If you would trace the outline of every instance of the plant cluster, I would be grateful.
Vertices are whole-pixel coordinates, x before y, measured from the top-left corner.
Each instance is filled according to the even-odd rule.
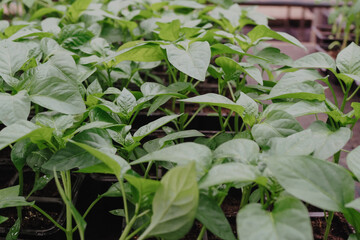
[[[86,217],[96,203],[107,197],[122,197],[114,214],[124,217],[125,227],[119,234],[121,240],[137,238],[180,239],[191,229],[195,219],[203,224],[198,239],[208,230],[222,239],[256,240],[261,239],[314,239],[306,205],[316,206],[325,212],[327,227],[324,239],[327,239],[335,212],[341,212],[356,231],[349,239],[359,239],[360,228],[360,199],[355,199],[355,185],[360,179],[360,146],[347,154],[348,169],[338,164],[343,148],[353,135],[352,129],[360,117],[360,103],[352,102],[352,111],[344,113],[345,106],[359,89],[351,92],[352,81],[360,81],[360,47],[354,43],[340,52],[336,60],[324,53],[313,53],[295,61],[266,42],[272,39],[283,41],[304,49],[298,40],[288,34],[271,30],[267,25],[267,18],[252,8],[241,7],[228,1],[214,1],[210,3],[191,1],[122,0],[104,1],[79,0],[69,1],[23,0],[25,14],[20,18],[0,21],[0,119],[3,128],[0,132],[0,149],[10,157],[19,174],[19,185],[0,189],[0,208],[18,207],[18,219],[9,232],[7,239],[16,239],[20,231],[23,206],[30,206],[46,216],[72,240],[74,232],[84,239],[86,228]],[[98,196],[84,213],[78,211],[72,201],[72,175],[84,173],[113,174],[118,182]],[[66,225],[60,225],[33,201],[29,201],[29,196],[53,180],[66,207]],[[241,191],[236,238],[221,207],[230,190],[235,188]],[[203,113],[217,116],[219,125],[215,135],[207,136],[197,129],[189,129],[190,123]],[[346,96],[338,100],[327,77],[317,73],[319,68],[333,72],[342,85]],[[35,172],[34,189],[25,197],[23,191],[23,169],[28,166]],[[305,130],[298,121],[297,116],[327,114],[327,122],[315,121]],[[140,116],[155,114],[160,117],[137,128],[132,127]],[[211,79],[216,82],[215,92],[200,94],[202,85]],[[327,87],[333,94],[333,99],[326,99],[324,92]],[[159,167],[165,170],[164,176],[157,175]],[[0,224],[8,220],[5,216],[0,216]]]

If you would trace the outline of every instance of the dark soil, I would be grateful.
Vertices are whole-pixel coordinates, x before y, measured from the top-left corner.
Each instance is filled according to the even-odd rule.
[[[22,212],[23,214],[23,220],[21,226],[22,229],[42,230],[46,230],[54,226],[52,222],[32,207],[24,207]],[[55,202],[51,203],[43,203],[38,204],[41,208],[49,214],[53,219],[57,220],[60,215],[62,210],[63,210],[63,206],[58,203]],[[5,216],[9,218],[5,223],[0,224],[0,227],[8,230],[15,222],[17,218],[17,213],[16,208],[6,208],[4,209],[0,209],[0,215]]]

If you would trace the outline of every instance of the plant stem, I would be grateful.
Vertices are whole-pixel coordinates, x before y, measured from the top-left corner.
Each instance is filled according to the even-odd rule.
[[[135,211],[134,215],[130,221],[131,222],[127,222],[127,224],[124,230],[119,239],[120,240],[125,240],[137,218],[137,216],[140,206],[139,204],[136,204]]]
[[[345,91],[344,96],[340,110],[343,112],[344,111],[347,100],[347,97],[351,88],[351,85],[347,85],[346,92]]]
[[[328,212],[329,214],[328,218],[326,220],[326,229],[324,235],[323,240],[327,240],[328,238],[329,233],[330,233],[332,221],[334,216],[334,212]]]
[[[72,201],[71,186],[71,180],[70,171],[68,170],[69,171],[61,172],[61,175],[64,187],[64,191],[67,198],[70,202]],[[72,224],[72,212],[69,204],[66,204],[66,236],[67,240],[72,240],[73,233]]]
[[[152,162],[151,160],[147,166],[144,176],[145,179],[148,178],[149,174],[149,172],[153,164],[153,160]]]
[[[336,95],[333,88],[328,79],[327,78],[324,82],[326,83],[330,90],[333,96],[335,105],[338,106],[338,103]]]
[[[23,176],[23,172],[22,168],[19,172],[18,170],[19,178],[19,196],[22,196],[23,194],[24,179]],[[20,223],[21,225],[22,217],[22,208],[23,207],[19,206],[17,208],[17,214],[19,221],[20,219]]]
[[[122,183],[122,179],[118,179],[119,181],[120,186],[122,195],[124,208],[126,223],[129,224],[129,219],[128,210],[127,203],[126,194],[123,182]]]
[[[235,113],[234,124],[235,132],[238,133],[239,131],[239,114],[237,113]]]
[[[223,122],[222,115],[221,107],[218,107],[218,111],[217,109],[219,117],[219,121],[221,128],[222,131],[225,131],[225,127]]]
[[[197,115],[205,106],[206,105],[200,105],[200,106],[192,116],[186,123],[187,124],[184,124],[183,128],[186,129],[186,128]]]
[[[240,205],[240,209],[246,205],[248,203],[249,197],[251,193],[251,186],[245,186],[243,189],[241,201]]]
[[[333,157],[334,163],[338,164],[339,163],[341,150],[339,151],[336,153],[335,153]]]
[[[204,226],[202,226],[201,230],[197,238],[197,240],[202,240],[204,235],[206,231],[206,227]]]
[[[42,214],[47,218],[53,223],[54,223],[54,225],[64,232],[66,232],[66,229],[62,227],[59,223],[55,221],[52,217],[39,207],[37,205],[33,205],[32,207]]]
[[[360,84],[354,91],[346,100],[347,101],[351,100],[351,98],[353,98],[360,88]]]

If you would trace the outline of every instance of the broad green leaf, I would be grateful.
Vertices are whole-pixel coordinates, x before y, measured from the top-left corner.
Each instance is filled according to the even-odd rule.
[[[167,141],[171,141],[184,138],[198,137],[202,137],[205,135],[200,132],[196,130],[186,130],[182,131],[176,132],[166,135],[165,137],[159,139],[159,144],[161,148]]]
[[[58,35],[58,41],[63,47],[73,49],[77,49],[81,46],[90,41],[90,39],[94,37],[94,34],[89,30],[77,24],[68,24],[70,25],[66,25],[61,28],[61,31]]]
[[[325,160],[332,156],[337,152],[342,149],[343,146],[350,140],[352,133],[349,128],[342,127],[336,131],[332,131],[329,126],[325,123],[321,121],[316,121],[311,124],[309,128],[313,132],[312,137],[315,149],[313,156],[317,158]]]
[[[174,96],[184,98],[185,96],[181,94],[180,94],[169,87],[167,87],[162,84],[151,82],[147,82],[143,84],[142,84],[140,88],[143,95],[147,97],[156,96]]]
[[[239,239],[254,240],[262,239],[271,240],[284,240],[288,239],[299,240],[309,240],[313,239],[312,229],[310,220],[307,209],[301,201],[292,197],[282,197],[275,202],[272,212],[269,212],[263,209],[261,205],[257,203],[253,203],[246,206],[240,210],[237,216],[237,230]]]
[[[46,108],[67,114],[79,114],[85,112],[85,104],[79,90],[78,84],[75,80],[76,76],[73,75],[77,73],[75,63],[71,56],[62,55],[64,56],[61,58],[56,58],[56,61],[50,61],[37,67],[28,80],[30,85],[27,87],[31,100],[36,103]],[[69,71],[76,71],[72,72]]]
[[[66,15],[72,23],[76,23],[78,20],[80,16],[88,7],[92,1],[90,0],[76,0],[69,8],[66,13]]]
[[[270,139],[270,148],[269,153],[277,155],[292,156],[304,155],[308,155],[312,153],[314,151],[315,147],[316,141],[314,141],[312,137],[313,137],[312,132],[309,130],[306,130],[296,133],[284,138],[276,137]]]
[[[152,161],[166,161],[176,163],[179,165],[185,165],[191,162],[196,162],[196,168],[198,175],[203,176],[209,168],[211,164],[212,160],[212,154],[210,149],[206,146],[199,144],[190,142],[188,143],[183,143],[167,147],[150,153],[142,157],[131,163],[131,165]]]
[[[346,207],[349,208],[360,209],[360,198],[358,198],[346,204]]]
[[[28,95],[26,91],[21,91],[16,94],[17,95],[12,95],[5,93],[0,93],[0,110],[1,114],[0,117],[0,121],[4,123],[7,127],[8,126],[20,120],[27,120],[28,116],[30,112],[30,100]]]
[[[251,63],[255,64],[259,62],[260,64],[264,65],[264,64],[283,65],[290,65],[294,62],[293,61],[289,56],[283,53],[281,53],[280,49],[272,47],[267,47],[254,55],[256,56],[251,56],[246,60]],[[262,63],[261,59],[266,60]],[[253,58],[256,57],[258,58]],[[249,60],[250,57],[250,62]],[[260,62],[259,60],[260,57]]]
[[[3,208],[13,207],[22,206],[30,206],[34,205],[34,202],[27,202],[23,196],[19,196],[19,190],[20,186],[18,185],[10,187],[1,189],[0,190],[0,209]]]
[[[101,163],[101,161],[86,150],[70,142],[71,143],[67,143],[66,147],[61,149],[54,154],[42,167],[42,168],[51,170],[56,169],[56,171],[64,171],[69,170],[75,168],[80,168],[80,169],[95,165]],[[113,154],[116,150],[112,144],[112,140],[106,130],[93,128],[93,129],[85,130],[74,137],[72,140],[77,142],[82,143],[99,150],[105,153]]]
[[[239,182],[244,183],[248,183],[255,182],[258,177],[260,177],[260,173],[258,169],[254,166],[246,164],[235,162],[237,163],[226,163],[218,165],[212,167],[204,178],[202,178],[199,184],[199,188],[206,189],[212,186],[228,183],[232,183],[233,182],[237,183]]]
[[[21,219],[19,218],[17,218],[15,222],[11,228],[9,230],[6,236],[6,240],[17,240],[20,232],[21,223]]]
[[[48,32],[43,32],[35,28],[27,27],[21,29],[8,38],[8,40],[12,40],[14,41],[27,38],[34,37],[44,38],[47,37],[52,37],[53,34]]]
[[[357,147],[349,153],[348,154],[346,158],[346,161],[349,168],[352,172],[357,178],[359,181],[360,179],[360,146]]]
[[[205,41],[206,42],[195,42],[186,47],[186,49],[181,49],[172,44],[170,45],[166,45],[162,46],[166,51],[168,60],[175,68],[189,76],[196,79],[200,81],[205,81],[206,72],[208,67],[210,63],[211,53],[209,43]]]
[[[271,111],[280,110],[284,111],[295,117],[320,113],[325,113],[330,111],[327,107],[324,101],[314,101],[300,100],[302,101],[294,102],[282,102],[270,104],[264,111],[262,114],[265,116]]]
[[[124,44],[123,46],[119,48],[117,52],[109,57],[107,60],[115,59],[113,63],[112,61],[112,65],[116,65],[121,62],[127,60],[145,62],[150,62],[159,61],[164,59],[163,53],[159,45],[159,44],[151,42],[134,42],[136,44],[129,44],[133,42],[128,42],[128,45]]]
[[[133,111],[133,110],[136,106],[137,105],[135,96],[128,90],[125,88],[124,88],[119,96],[116,100],[117,105],[120,107],[122,113],[126,116]]]
[[[28,121],[21,120],[16,123],[13,124],[6,127],[0,131],[0,150],[4,148],[10,144],[17,141],[40,127]]]
[[[277,32],[272,30],[268,27],[264,25],[258,25],[249,32],[248,35],[252,42],[252,43],[256,43],[257,41],[270,38],[290,43],[301,48],[306,49],[296,38],[286,33],[282,32]]]
[[[166,124],[179,117],[181,115],[168,115],[170,116],[165,116],[151,122],[141,127],[134,133],[133,137],[134,141],[139,141],[157,129]]]
[[[81,143],[73,141],[70,141],[74,144],[84,149],[97,158],[106,164],[112,171],[115,176],[120,180],[123,176],[130,168],[129,164],[122,158],[120,156],[113,154],[109,153],[105,153],[101,151],[86,144]]]
[[[180,101],[194,103],[204,104],[226,108],[231,110],[241,115],[244,111],[244,107],[240,105],[221,95],[212,93],[208,93],[206,94],[194,97],[181,100],[177,100]]]
[[[222,54],[232,54],[243,55],[247,55],[239,46],[228,43],[223,44],[221,43],[217,43],[213,45],[211,45],[211,50],[212,56]]]
[[[216,202],[204,194],[200,194],[199,204],[196,215],[196,219],[200,221],[204,226],[214,234],[222,239],[232,240],[236,239],[232,232],[231,226],[226,218],[224,213],[221,208]]]
[[[1,224],[9,219],[7,218],[9,217],[0,216],[0,224]]]
[[[137,189],[140,196],[143,197],[147,197],[152,193],[156,192],[159,187],[160,187],[161,183],[158,181],[147,179],[140,177],[132,176],[134,175],[125,174],[124,178],[133,186]]]
[[[63,14],[64,13],[59,10],[55,8],[50,8],[50,7],[48,8],[41,8],[39,9],[31,15],[30,20],[30,21],[34,20],[38,18],[41,18],[46,15],[52,13],[58,13],[61,17]]]
[[[283,111],[277,110],[269,113],[266,117],[266,119],[263,123],[254,125],[252,129],[251,128],[251,133],[257,143],[261,146],[265,146],[269,144],[269,140],[274,137],[286,137],[290,135],[303,130],[299,122],[293,116]]]
[[[138,240],[142,240],[150,236],[156,236],[168,239],[180,239],[188,232],[193,224],[198,206],[199,194],[196,178],[195,163],[191,163],[185,166],[179,166],[172,169],[162,178],[160,186],[156,192],[153,201],[153,208],[152,206],[153,213],[150,224],[146,230],[142,234]]]
[[[331,162],[326,161],[308,156],[295,156],[291,157],[279,155],[269,158],[267,161],[268,166],[274,176],[285,190],[296,197],[310,204],[325,210],[334,211],[342,211],[346,204],[354,199],[354,190],[355,182],[345,168]]]
[[[218,147],[216,149],[214,152],[214,157],[215,159],[224,158],[230,158],[237,162],[246,163],[256,160],[260,150],[259,147],[254,141],[246,139],[233,139],[222,144]]]
[[[23,139],[19,141],[13,146],[13,147],[11,151],[11,160],[16,168],[19,172],[22,170],[25,165],[27,156],[28,156],[30,152],[37,148],[35,144],[32,144],[30,140],[28,139]]]
[[[243,119],[245,123],[249,124],[251,126],[255,123],[256,119],[258,116],[258,111],[259,107],[257,103],[250,97],[244,93],[241,93],[240,97],[239,98],[236,102],[238,104],[244,107],[244,115]]]
[[[198,3],[195,1],[179,0],[169,1],[169,6],[173,7],[188,8],[197,9],[201,9],[205,7],[205,5]]]
[[[175,41],[179,38],[180,28],[181,25],[180,20],[176,19],[169,23],[163,23],[159,22],[155,23],[159,26],[160,30],[159,33],[159,37],[164,40],[171,41]]]
[[[236,70],[244,72],[254,79],[255,80],[261,85],[263,84],[263,81],[261,73],[256,67],[248,65],[244,65],[241,63],[239,63],[230,58],[226,57],[217,57],[215,61],[217,65],[219,65],[224,70],[225,74],[229,75],[230,76],[234,74]]]
[[[269,95],[266,99],[275,99],[292,98],[296,98],[306,100],[313,100],[324,101],[325,99],[324,89],[322,85],[314,81],[306,81],[306,79],[299,81],[291,81],[287,78],[283,77],[271,90]]]
[[[22,43],[13,42],[9,40],[3,40],[1,41],[0,42],[0,75],[5,75],[14,76],[14,75],[23,65],[28,59],[27,57],[28,55],[28,51],[25,45]]]
[[[318,53],[313,53],[299,59],[295,61],[294,62],[291,66],[295,68],[319,68],[332,69],[336,69],[336,67],[335,62],[333,58],[327,54],[322,52],[316,52]]]
[[[44,32],[48,32],[53,34],[56,35],[60,33],[61,32],[61,28],[59,27],[60,19],[58,18],[53,18],[49,17],[41,21],[41,27]],[[45,39],[47,38],[43,38],[41,39]]]
[[[341,73],[351,74],[356,75],[360,75],[360,47],[354,43],[351,43],[351,44],[340,52],[337,56],[336,61],[336,65],[340,72]]]

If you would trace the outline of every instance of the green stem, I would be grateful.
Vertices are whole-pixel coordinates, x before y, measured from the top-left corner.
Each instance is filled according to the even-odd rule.
[[[238,133],[239,131],[239,114],[237,113],[235,113],[234,124],[235,132]]]
[[[206,231],[206,227],[204,226],[202,226],[201,230],[197,238],[197,240],[202,240],[204,235]]]
[[[251,186],[245,186],[243,189],[243,191],[240,205],[240,209],[244,207],[248,202],[251,192]]]
[[[353,98],[360,88],[360,84],[355,90],[346,100],[347,101],[351,100]]]
[[[144,176],[145,179],[149,177],[149,172],[153,164],[153,160],[152,162],[151,160],[147,166]]]
[[[134,215],[130,221],[131,222],[128,222],[124,230],[119,239],[120,240],[125,240],[127,237],[131,229],[137,218],[138,210],[139,212],[139,206],[140,208],[139,204],[136,204],[135,212]]]
[[[351,85],[347,85],[347,88],[345,93],[344,96],[340,110],[343,112],[344,111],[347,100],[347,97],[351,88]]]
[[[186,128],[197,115],[205,106],[206,105],[200,105],[200,106],[196,111],[186,123],[187,124],[184,124],[183,128],[186,129]]]
[[[64,187],[64,191],[67,198],[70,202],[72,201],[71,186],[71,177],[69,169],[68,171],[62,172],[61,171],[61,175]],[[72,213],[71,208],[69,204],[66,204],[66,236],[67,240],[71,240],[73,239],[72,218]]]
[[[48,214],[46,212],[36,205],[33,205],[32,207],[42,214],[47,218],[57,227],[64,232],[66,232],[66,229],[64,228],[57,222]]]
[[[327,240],[328,238],[329,233],[330,233],[332,222],[334,216],[334,212],[329,212],[329,215],[326,220],[326,229],[324,235],[323,240]]]
[[[334,163],[338,164],[339,163],[341,150],[339,151],[336,153],[335,153],[333,157]]]
[[[324,82],[326,83],[330,90],[333,96],[335,105],[338,106],[338,103],[336,95],[333,88],[328,79],[327,78]]]
[[[218,111],[217,109],[219,117],[219,121],[221,128],[222,131],[225,131],[225,127],[223,122],[222,115],[221,107],[218,107]]]
[[[23,194],[24,179],[23,175],[23,171],[22,168],[19,172],[18,170],[19,178],[19,196],[22,196]],[[23,207],[19,206],[17,208],[17,215],[19,220],[20,218],[20,224],[22,220],[22,208]]]
[[[87,209],[83,215],[84,220],[85,219],[87,215],[88,215],[91,210],[96,204],[98,202],[103,198],[103,195],[99,195],[91,204]],[[74,233],[78,228],[78,224],[72,231]]]
[[[123,182],[122,183],[122,179],[118,179],[119,181],[120,186],[123,200],[124,210],[125,214],[126,224],[129,224],[129,220],[128,209],[127,203],[126,194]]]
[[[149,224],[149,222],[147,222],[145,223],[137,229],[130,234],[126,239],[126,240],[130,240],[134,238],[133,237],[137,234]]]

